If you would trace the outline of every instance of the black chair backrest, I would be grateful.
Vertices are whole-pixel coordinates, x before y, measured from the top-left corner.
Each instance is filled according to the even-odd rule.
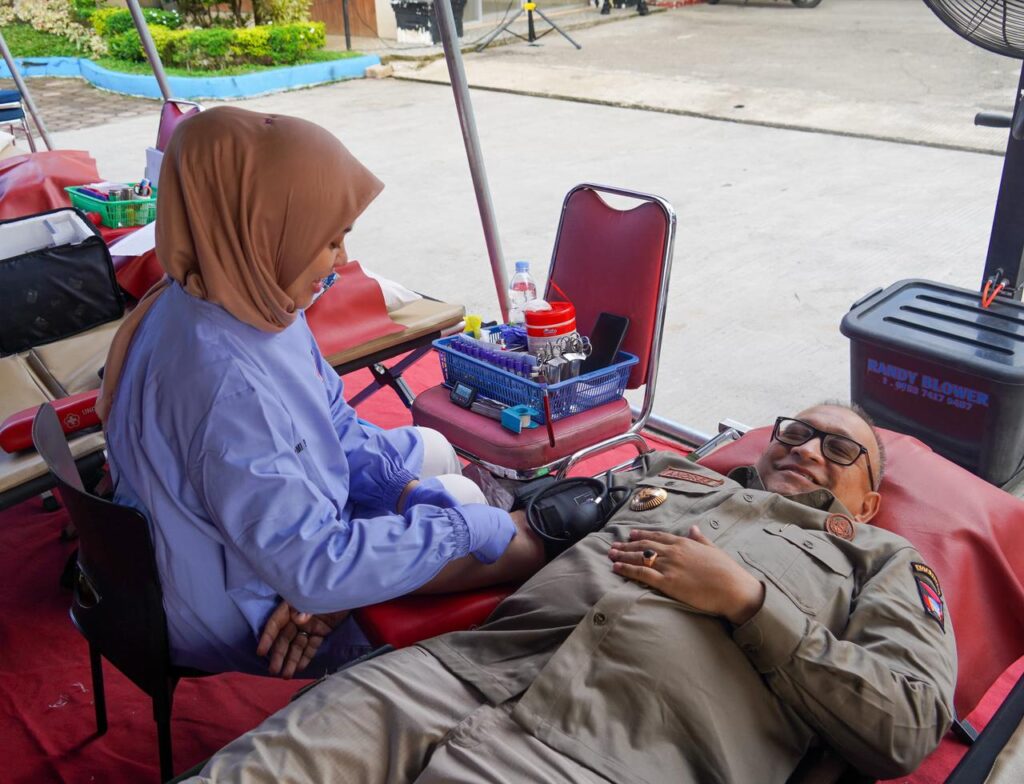
[[[57,489],[72,521],[79,531],[78,576],[75,585],[71,613],[72,620],[90,643],[107,659],[138,686],[152,696],[168,676],[170,666],[166,624],[160,583],[147,519],[137,510],[105,500],[86,491],[56,413],[50,404],[42,404],[34,419],[32,433],[34,445],[57,480]]]

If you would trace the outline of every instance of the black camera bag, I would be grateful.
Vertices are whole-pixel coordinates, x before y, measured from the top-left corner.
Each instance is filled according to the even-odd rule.
[[[0,241],[0,355],[16,353],[57,341],[119,318],[124,314],[125,306],[107,245],[91,222],[78,209],[60,209],[0,222],[0,228],[67,212],[74,212],[84,225],[79,229],[85,237],[74,243],[8,255]]]

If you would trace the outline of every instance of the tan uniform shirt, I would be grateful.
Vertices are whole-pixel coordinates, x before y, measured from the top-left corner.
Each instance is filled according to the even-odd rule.
[[[752,468],[733,473],[743,484],[667,453],[657,453],[634,482],[666,489],[670,498],[658,508],[638,513],[625,505],[606,526],[556,558],[502,604],[479,630],[449,634],[423,643],[453,674],[477,687],[495,705],[518,697],[512,717],[537,738],[614,782],[784,782],[811,745],[825,743],[866,774],[885,778],[912,768],[936,746],[951,722],[957,656],[951,627],[926,613],[914,574],[920,555],[901,537],[866,524],[855,524],[852,542],[826,531],[828,515],[847,512],[826,490],[789,498],[764,491]],[[700,612],[613,573],[607,554],[611,542],[627,540],[632,528],[647,528],[685,535],[693,524],[766,585],[764,606],[741,628]],[[657,475],[671,465],[700,476],[697,482]]]

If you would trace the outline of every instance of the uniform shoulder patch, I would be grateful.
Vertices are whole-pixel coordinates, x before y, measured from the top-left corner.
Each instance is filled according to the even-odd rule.
[[[837,537],[848,541],[852,541],[855,535],[855,531],[853,523],[851,519],[843,514],[836,513],[830,515],[826,518],[825,525],[827,532]]]
[[[911,562],[911,569],[923,607],[927,615],[937,622],[943,631],[945,618],[944,605],[940,583],[934,571],[925,564],[917,562]]]
[[[725,481],[719,478],[706,476],[697,473],[675,468],[666,468],[658,474],[660,477],[691,482],[707,486],[714,487],[721,486]]]

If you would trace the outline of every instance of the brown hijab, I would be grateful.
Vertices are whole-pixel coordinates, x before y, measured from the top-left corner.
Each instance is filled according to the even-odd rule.
[[[96,409],[101,420],[108,418],[120,374],[135,331],[153,302],[175,280],[191,295],[218,304],[238,320],[269,333],[283,330],[296,319],[296,306],[285,291],[344,228],[350,227],[384,186],[327,130],[298,118],[257,113],[233,107],[218,107],[200,113],[182,123],[175,131],[165,151],[160,176],[156,246],[157,259],[169,276],[149,290],[118,330],[109,350]]]

